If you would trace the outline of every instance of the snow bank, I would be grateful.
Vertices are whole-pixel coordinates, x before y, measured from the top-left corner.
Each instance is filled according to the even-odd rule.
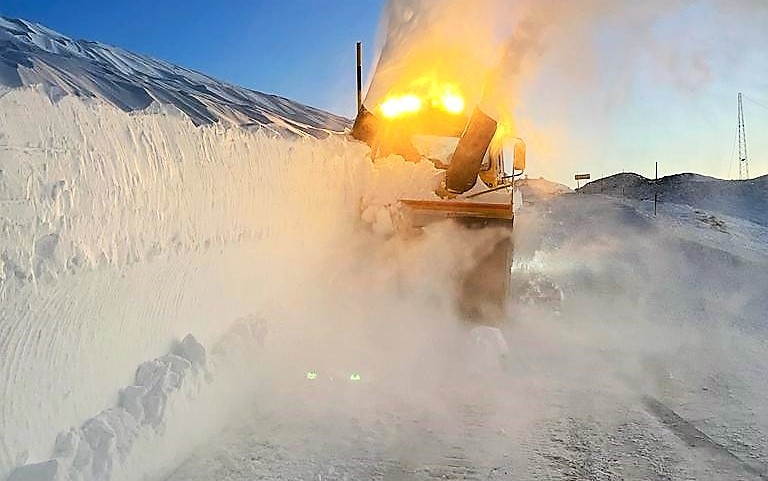
[[[293,143],[235,129],[213,127],[200,129],[169,111],[162,115],[141,114],[130,116],[99,103],[84,104],[70,96],[55,106],[48,99],[30,90],[13,92],[3,97],[0,115],[0,148],[3,152],[0,194],[3,204],[3,276],[32,281],[42,277],[57,277],[63,272],[109,264],[118,268],[170,249],[185,249],[284,234],[301,222],[303,228],[327,227],[327,215],[313,216],[314,226],[308,226],[299,209],[311,207],[340,217],[357,207],[345,199],[348,190],[340,187],[352,183],[350,166],[342,160],[345,155],[362,160],[363,147],[331,140],[323,151],[312,141]],[[338,209],[325,209],[328,202],[341,204]],[[273,198],[284,199],[276,206]]]
[[[380,234],[391,234],[394,230],[399,207],[395,200],[406,198],[411,199],[424,199],[437,198],[433,189],[439,184],[442,174],[431,162],[424,160],[418,163],[403,162],[402,156],[390,156],[385,158],[376,159],[374,169],[368,177],[362,201],[363,208],[362,219],[366,222],[370,223],[374,231]]]
[[[232,388],[231,381],[226,375],[233,362],[255,362],[254,346],[263,345],[266,330],[262,321],[248,318],[239,321],[210,354],[191,334],[176,344],[171,352],[159,358],[142,363],[136,371],[134,383],[121,389],[118,404],[87,420],[79,427],[60,432],[56,437],[52,459],[22,466],[12,472],[8,481],[31,481],[134,479],[172,467],[186,451],[209,435],[216,424],[195,415],[206,404],[198,398],[210,397],[210,391]],[[224,376],[213,376],[219,368],[224,370]],[[183,423],[190,423],[195,427],[184,429]],[[175,437],[170,443],[168,437]]]
[[[54,481],[58,479],[110,479],[116,461],[125,459],[130,453],[137,438],[148,431],[157,431],[161,428],[170,398],[183,389],[194,389],[194,382],[186,381],[190,376],[201,377],[206,366],[205,350],[190,334],[181,342],[178,354],[171,354],[141,364],[136,372],[135,383],[122,389],[118,406],[105,410],[87,421],[80,427],[59,433],[56,439],[53,458],[45,462],[27,465],[16,469],[9,477],[9,481]]]
[[[434,169],[390,159],[379,169],[366,158],[367,147],[337,138],[288,140],[222,126],[197,127],[176,111],[165,107],[153,113],[128,114],[104,104],[67,97],[54,104],[43,92],[29,89],[11,91],[0,98],[0,320],[0,480],[18,465],[49,460],[55,435],[67,426],[78,425],[110,405],[118,404],[118,386],[129,384],[135,365],[165,354],[173,340],[192,332],[202,345],[213,345],[238,319],[256,314],[271,317],[275,298],[294,300],[310,277],[328,268],[329,253],[341,248],[361,224],[361,212],[371,222],[384,223],[397,197],[411,191],[414,196],[429,195]],[[373,195],[367,189],[379,189],[382,175],[391,183],[404,185]]]

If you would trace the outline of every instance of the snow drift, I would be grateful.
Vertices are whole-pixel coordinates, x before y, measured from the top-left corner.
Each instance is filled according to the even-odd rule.
[[[366,157],[367,147],[338,138],[289,140],[216,124],[199,128],[172,106],[150,112],[129,114],[99,101],[86,101],[70,96],[55,102],[37,89],[14,89],[0,98],[0,313],[0,393],[0,479],[17,466],[50,458],[57,434],[118,403],[119,388],[130,384],[137,365],[168,353],[171,343],[191,332],[203,346],[213,346],[238,319],[254,315],[280,319],[276,305],[295,304],[308,280],[329,271],[329,253],[344,249],[364,217],[372,223],[387,223],[393,200],[407,192],[417,196],[430,195],[436,171],[427,164],[406,164],[399,158],[386,159],[378,169]]]

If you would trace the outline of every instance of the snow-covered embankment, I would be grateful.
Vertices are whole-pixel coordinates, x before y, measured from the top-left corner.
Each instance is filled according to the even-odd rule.
[[[119,406],[119,388],[133,384],[137,365],[172,352],[172,343],[191,332],[204,347],[216,344],[237,320],[251,316],[269,317],[273,299],[301,296],[304,283],[319,272],[331,253],[349,238],[367,207],[387,204],[388,199],[371,194],[380,175],[399,175],[405,185],[428,186],[434,171],[422,165],[389,165],[390,171],[372,168],[363,146],[338,139],[280,139],[241,129],[212,126],[200,128],[172,109],[130,115],[105,104],[68,97],[56,103],[35,89],[11,90],[0,98],[0,397],[0,479],[4,479],[16,466],[50,459],[56,434],[85,421],[108,407]],[[382,219],[369,211],[363,218]],[[92,465],[79,472],[93,473]]]

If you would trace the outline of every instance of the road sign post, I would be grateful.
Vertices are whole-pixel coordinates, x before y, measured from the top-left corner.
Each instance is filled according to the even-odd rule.
[[[658,162],[655,162],[655,169],[654,190],[654,216],[658,215],[657,214],[658,189]]]
[[[580,181],[583,180],[589,180],[592,176],[588,173],[584,174],[575,174],[574,178],[577,182],[577,190],[580,189]]]

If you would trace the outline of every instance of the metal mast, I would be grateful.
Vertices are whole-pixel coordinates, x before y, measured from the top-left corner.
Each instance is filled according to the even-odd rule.
[[[356,77],[357,99],[357,108],[358,114],[362,107],[362,42],[357,41],[356,44]]]
[[[747,149],[744,120],[742,101],[742,93],[738,93],[738,141],[739,163],[739,180],[749,180],[749,173]]]

